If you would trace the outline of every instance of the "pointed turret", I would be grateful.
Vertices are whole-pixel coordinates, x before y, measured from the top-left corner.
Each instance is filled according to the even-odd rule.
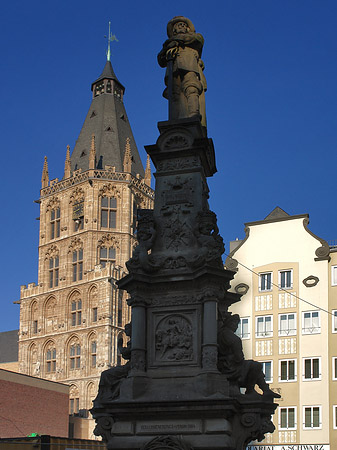
[[[126,172],[131,172],[132,163],[131,152],[130,142],[130,138],[127,138],[126,141],[124,157],[123,166],[123,171]]]
[[[64,178],[69,178],[71,174],[71,170],[70,153],[70,147],[71,146],[67,145],[67,149],[65,163],[64,174]]]
[[[42,184],[42,188],[44,188],[48,186],[49,182],[49,178],[48,165],[47,156],[44,157],[44,162],[41,181]]]
[[[132,132],[123,102],[124,86],[120,83],[115,74],[110,61],[108,60],[100,77],[92,83],[93,98],[86,118],[74,149],[71,156],[71,171],[81,169],[85,171],[89,169],[89,161],[92,135],[95,134],[96,162],[96,168],[102,170],[107,166],[114,166],[117,172],[123,172],[123,165],[126,139],[129,137],[130,141],[130,153],[132,162],[131,173],[134,175],[139,174],[144,178],[144,170]]]
[[[148,153],[147,158],[145,173],[145,179],[144,177],[145,184],[151,187],[151,172],[150,157]]]
[[[93,134],[92,133],[91,146],[89,158],[89,170],[94,169],[95,169],[96,154],[95,141],[95,135]]]

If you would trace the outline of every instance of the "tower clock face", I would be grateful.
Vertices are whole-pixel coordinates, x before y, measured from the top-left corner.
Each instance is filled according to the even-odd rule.
[[[83,202],[79,203],[76,203],[73,207],[73,219],[77,219],[83,217],[84,215],[84,206]]]

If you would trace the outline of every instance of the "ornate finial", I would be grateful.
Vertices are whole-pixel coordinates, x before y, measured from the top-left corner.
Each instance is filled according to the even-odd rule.
[[[131,168],[132,162],[131,154],[130,137],[126,138],[125,152],[124,156],[123,167],[124,172],[131,172]]]
[[[49,178],[48,165],[47,158],[45,155],[44,160],[44,162],[42,176],[41,182],[42,184],[42,188],[44,188],[48,186],[49,182]]]
[[[66,157],[65,162],[64,174],[64,178],[69,178],[71,174],[71,170],[70,153],[70,147],[71,146],[67,145]]]
[[[118,40],[115,35],[112,35],[110,29],[111,22],[109,20],[109,32],[108,36],[104,36],[108,38],[108,48],[106,52],[107,57],[107,61],[111,61],[111,54],[110,47],[110,43],[114,41],[118,42]]]
[[[151,187],[151,174],[150,157],[148,153],[147,158],[145,173],[145,177],[144,178],[145,184]]]
[[[92,134],[91,143],[91,145],[89,157],[89,170],[91,169],[95,169],[96,150],[95,143],[95,136],[96,135]]]

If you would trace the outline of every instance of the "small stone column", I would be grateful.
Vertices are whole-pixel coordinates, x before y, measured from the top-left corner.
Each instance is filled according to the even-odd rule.
[[[128,304],[132,307],[131,320],[132,327],[131,344],[131,375],[137,376],[138,375],[143,375],[146,369],[146,300],[138,296],[129,299]]]
[[[202,365],[203,371],[210,372],[218,372],[217,365],[217,358],[218,354],[217,345],[217,300],[216,293],[211,292],[207,292],[204,299],[203,308],[203,331],[202,354]]]

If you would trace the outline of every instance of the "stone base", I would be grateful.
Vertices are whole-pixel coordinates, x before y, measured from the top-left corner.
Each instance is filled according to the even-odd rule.
[[[227,397],[226,399],[206,399],[201,401],[125,402],[116,401],[112,404],[106,405],[99,412],[99,407],[94,410],[97,424],[96,433],[102,436],[107,445],[107,449],[134,449],[155,450],[164,447],[160,440],[180,438],[175,444],[171,443],[172,450],[204,449],[243,450],[249,441],[253,439],[262,439],[265,432],[273,432],[273,426],[270,420],[270,416],[276,406],[275,404],[266,405],[266,401],[255,399],[249,402],[240,402],[246,397],[242,395],[235,399]]]

